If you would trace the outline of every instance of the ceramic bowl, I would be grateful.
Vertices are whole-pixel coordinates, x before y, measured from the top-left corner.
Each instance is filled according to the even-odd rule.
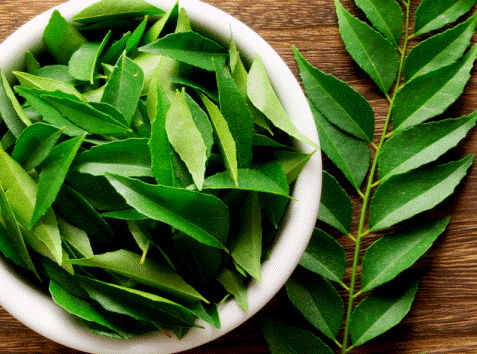
[[[14,272],[1,257],[0,262],[0,305],[24,324],[40,334],[65,346],[85,352],[100,354],[141,353],[174,353],[193,348],[216,339],[240,325],[260,310],[279,291],[298,263],[312,233],[317,217],[321,188],[321,162],[320,153],[315,153],[296,181],[293,190],[293,197],[296,201],[291,202],[281,223],[278,237],[270,258],[263,265],[261,282],[253,281],[248,287],[249,310],[244,313],[233,299],[219,306],[219,312],[222,324],[221,329],[217,329],[205,323],[199,323],[206,328],[191,330],[184,339],[169,338],[159,332],[126,340],[114,340],[93,334],[79,321],[54,304],[48,295],[40,291]],[[195,30],[223,43],[228,43],[232,31],[234,40],[246,59],[250,60],[258,53],[265,65],[272,83],[288,114],[299,129],[318,144],[317,132],[313,117],[303,92],[294,75],[275,51],[258,35],[247,26],[231,16],[205,3],[193,0],[180,0],[180,6],[186,9]],[[43,50],[42,33],[52,13],[52,9],[35,18],[16,31],[0,45],[0,67],[11,81],[11,71],[22,69],[24,53],[27,49],[34,53]],[[72,0],[56,7],[64,17],[68,19],[97,0]],[[147,0],[152,4],[167,11],[173,7],[177,0]],[[298,145],[302,151],[311,152],[313,149],[305,145]]]

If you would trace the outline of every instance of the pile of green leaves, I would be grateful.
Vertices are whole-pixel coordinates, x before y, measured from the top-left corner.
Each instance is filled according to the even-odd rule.
[[[290,186],[311,155],[295,150],[292,137],[313,144],[295,128],[276,96],[260,58],[256,57],[247,70],[233,41],[226,47],[192,30],[187,12],[177,4],[168,13],[141,0],[102,0],[74,16],[72,25],[55,10],[42,36],[47,52],[35,54],[26,52],[26,72],[13,72],[19,84],[11,88],[3,73],[0,88],[0,211],[0,249],[9,261],[48,290],[55,302],[79,318],[95,332],[114,337],[128,337],[161,329],[171,330],[180,338],[201,319],[220,328],[217,304],[233,295],[243,310],[247,310],[246,284],[252,278],[260,280],[261,262],[268,254],[290,197]]]
[[[365,22],[350,14],[339,0],[334,0],[340,33],[348,52],[357,64],[366,72],[388,101],[389,107],[382,134],[375,138],[375,114],[370,104],[362,95],[347,84],[313,66],[294,48],[295,59],[318,127],[322,150],[333,166],[323,174],[323,191],[317,228],[299,266],[285,286],[288,297],[306,320],[301,326],[291,326],[266,318],[261,319],[262,329],[272,353],[333,353],[332,346],[342,353],[349,352],[397,325],[409,312],[420,283],[408,269],[427,251],[449,223],[450,217],[440,219],[428,212],[452,194],[473,162],[473,155],[466,156],[457,161],[449,161],[447,152],[456,146],[476,124],[477,113],[455,118],[445,117],[446,110],[462,95],[477,56],[477,47],[471,45],[477,22],[477,14],[469,15],[476,1],[444,1],[422,0],[414,14],[414,26],[411,26],[411,0],[354,0],[355,4],[362,12]],[[348,276],[344,277],[348,262],[344,248],[331,233],[351,238],[354,245]],[[352,230],[353,209],[361,207],[355,234]],[[412,38],[418,43],[410,49],[409,42]],[[370,246],[365,250],[362,246],[364,239]],[[351,196],[359,201],[353,205]]]

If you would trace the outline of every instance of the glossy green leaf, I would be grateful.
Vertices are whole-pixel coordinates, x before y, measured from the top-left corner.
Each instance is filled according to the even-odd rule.
[[[124,116],[129,126],[137,107],[142,91],[144,83],[144,74],[141,68],[129,58],[123,55],[116,64],[115,68],[105,87],[101,101],[109,104],[117,108]]]
[[[54,10],[48,23],[43,33],[43,41],[47,49],[55,59],[58,64],[68,65],[72,55],[85,43],[87,42],[86,38],[78,31],[78,29],[71,24],[64,18],[62,16],[58,10]]]
[[[464,177],[473,161],[473,154],[468,156],[458,161],[436,166],[426,166],[403,174],[392,176],[380,185],[376,191],[371,201],[369,219],[370,229],[374,231],[387,228],[411,217],[423,211],[431,209],[453,193],[455,188]],[[407,192],[402,193],[403,190]]]
[[[469,11],[477,1],[475,0],[446,0],[437,2],[430,0],[423,0],[421,2],[416,10],[415,16],[414,35],[421,35],[435,30],[441,28],[447,24],[456,21],[461,16]]]
[[[75,87],[80,85],[80,81],[71,76],[68,66],[64,65],[46,65],[36,71],[34,75],[36,75],[43,78],[47,78],[65,83]]]
[[[332,349],[319,338],[309,331],[296,326],[292,326],[278,322],[265,317],[259,317],[259,322],[261,330],[267,342],[271,354],[301,354],[305,352],[309,354],[333,354]]]
[[[219,93],[219,105],[220,111],[227,122],[228,126],[236,144],[238,168],[245,168],[250,167],[252,156],[252,148],[254,133],[254,119],[248,107],[248,104],[245,98],[241,93],[232,76],[227,66],[219,61],[214,61]]]
[[[13,73],[23,87],[24,86],[27,88],[42,90],[52,92],[56,91],[60,91],[65,94],[69,94],[75,96],[81,100],[85,100],[79,91],[73,86],[64,82],[52,79],[29,74],[24,72],[13,72]]]
[[[208,159],[211,154],[215,141],[214,140],[214,129],[209,118],[207,114],[201,106],[188,94],[184,91],[184,97],[188,107],[189,107],[193,119],[196,125],[202,136],[204,143],[206,147],[206,155]]]
[[[60,233],[63,240],[67,241],[70,246],[79,254],[83,257],[89,258],[94,256],[93,250],[90,242],[89,237],[85,231],[81,229],[70,224],[63,219],[59,217],[58,222]]]
[[[260,206],[257,193],[250,192],[242,208],[241,217],[241,227],[234,241],[234,245],[231,250],[231,254],[234,261],[256,280],[260,281],[261,277],[262,236],[262,226]]]
[[[410,309],[419,285],[419,281],[412,281],[407,284],[391,284],[387,287],[373,293],[358,304],[352,314],[350,324],[350,332],[352,341],[354,346],[359,346],[387,331],[396,325],[406,316]]]
[[[299,130],[295,126],[288,116],[273,88],[268,76],[266,69],[260,57],[256,54],[247,78],[247,91],[248,97],[255,107],[259,109],[271,122],[276,127],[280,129],[296,139],[318,149],[318,145]]]
[[[362,10],[375,28],[379,31],[389,40],[393,43],[395,47],[398,47],[402,36],[403,20],[403,12],[399,3],[395,0],[355,0],[356,5]]]
[[[221,151],[225,166],[231,177],[237,185],[238,183],[238,167],[237,158],[236,145],[227,123],[220,111],[219,108],[204,95],[200,93],[200,96],[208,112],[217,137],[219,147]]]
[[[97,72],[97,67],[98,61],[111,36],[112,32],[109,31],[102,42],[89,42],[82,44],[78,50],[74,52],[68,64],[70,74],[75,78],[82,81],[86,81],[92,84],[94,83],[95,75]]]
[[[18,138],[27,125],[21,118],[18,114],[17,109],[14,103],[11,99],[11,88],[4,76],[3,72],[0,72],[1,76],[0,93],[0,119],[4,121],[4,122],[8,128],[16,138]]]
[[[470,77],[470,72],[477,57],[477,46],[473,46],[471,50],[461,59],[455,63],[450,65],[418,77],[404,85],[399,91],[396,96],[393,108],[393,128],[395,131],[421,123],[444,112],[462,93]]]
[[[22,122],[26,126],[30,126],[32,123],[30,119],[27,116],[23,108],[10,85],[8,80],[4,73],[0,71],[0,74],[3,87],[2,88],[2,94],[7,96],[10,101],[17,116]]]
[[[35,74],[35,72],[41,68],[41,66],[37,59],[35,57],[32,52],[28,51],[26,51],[25,54],[25,59],[26,71],[31,74]]]
[[[39,178],[37,197],[32,217],[29,224],[30,228],[34,226],[38,221],[52,206],[64,182],[65,178],[70,166],[87,134],[73,138],[59,144],[53,148],[50,154],[44,162],[43,162]]]
[[[396,174],[403,173],[433,161],[458,144],[475,125],[477,118],[477,111],[471,114],[460,118],[452,119],[446,119],[434,122],[420,124],[400,131],[395,134],[389,139],[385,143],[378,159],[378,175],[380,180],[383,181]]]
[[[303,169],[306,165],[310,159],[316,152],[316,150],[308,154],[300,152],[284,150],[280,150],[275,152],[275,156],[285,174],[288,186],[289,185],[294,182]]]
[[[154,23],[146,32],[143,37],[141,41],[141,45],[146,45],[156,41],[164,30],[168,25],[176,23],[179,15],[179,2],[177,1],[171,10]]]
[[[224,287],[228,293],[233,295],[237,303],[241,309],[245,312],[248,310],[248,301],[247,290],[244,284],[242,276],[237,272],[231,270],[225,267],[219,275],[217,279]]]
[[[93,147],[86,151],[79,153],[76,157],[71,168],[72,171],[76,171],[82,173],[87,173],[96,176],[104,175],[106,172],[126,176],[133,176],[140,177],[147,176],[152,177],[150,151],[148,145],[148,140],[143,138],[130,138],[121,140],[114,141]]]
[[[346,257],[343,247],[331,236],[319,229],[315,229],[308,245],[300,261],[301,266],[332,281],[338,282],[342,282],[346,269],[347,264]]]
[[[207,159],[207,147],[201,132],[194,121],[193,113],[189,107],[185,98],[184,93],[177,91],[166,116],[165,126],[169,141],[174,149],[178,154],[187,167],[198,189],[201,190],[203,186]]]
[[[214,41],[195,32],[177,32],[165,36],[150,44],[139,48],[140,51],[152,54],[166,56],[209,71],[214,71],[214,59],[224,63],[227,53],[226,49]]]
[[[349,234],[352,220],[353,208],[350,198],[334,177],[327,172],[323,170],[322,179],[322,191],[319,210],[318,219],[335,228],[345,234]]]
[[[103,52],[97,62],[100,63],[104,66],[105,65],[112,65],[114,66],[122,55],[126,48],[126,44],[131,36],[131,31],[124,33],[122,37],[114,42],[107,48]]]
[[[474,35],[477,23],[477,16],[475,14],[466,21],[442,33],[440,33],[421,42],[417,46],[413,47],[407,56],[404,67],[404,75],[406,83],[416,77],[448,65],[456,61],[462,56],[469,45],[472,37]]]
[[[125,47],[126,55],[130,57],[134,57],[136,56],[138,47],[145,32],[146,28],[148,25],[149,16],[147,15],[146,15],[143,20],[136,28],[132,33],[127,42]]]
[[[130,278],[140,283],[161,291],[188,302],[200,300],[206,301],[203,297],[180,277],[169,268],[147,258],[141,263],[141,255],[125,250],[120,250],[97,255],[91,258],[72,259],[67,262],[87,267],[96,267],[108,270]]]
[[[437,238],[446,228],[450,220],[449,216],[448,218],[442,220],[404,230],[399,230],[384,236],[374,243],[367,249],[362,262],[361,291],[366,292],[393,279],[400,273],[414,264],[432,245]]]
[[[353,89],[346,83],[337,79],[334,76],[326,74],[314,67],[300,54],[296,48],[293,47],[296,60],[306,93],[309,99],[321,113],[331,122],[350,134],[360,139],[368,142],[372,141],[374,134],[374,126],[375,122],[374,113],[370,104],[359,92]]]
[[[356,138],[342,131],[328,121],[317,109],[313,103],[309,103],[317,126],[320,139],[320,144],[322,149],[325,154],[338,168],[355,189],[359,190],[368,172],[371,156],[370,151],[366,142]]]
[[[399,59],[398,54],[392,43],[367,24],[353,16],[343,7],[339,0],[335,0],[336,12],[338,17],[339,29],[347,50],[360,67],[367,72],[383,93],[387,94],[395,81],[399,65]]]
[[[101,0],[87,7],[73,17],[73,21],[86,24],[113,19],[131,18],[149,15],[160,15],[164,13],[164,11],[142,0],[123,0],[120,2],[113,0]]]
[[[321,331],[325,336],[333,340],[335,339],[341,327],[344,316],[344,303],[339,294],[330,282],[326,280],[322,277],[307,270],[299,267],[294,272],[286,283],[286,292],[288,297],[292,303],[314,327]]]
[[[177,188],[159,185],[151,185],[130,178],[107,174],[107,178],[110,182],[132,207],[141,213],[153,219],[164,222],[186,233],[200,242],[210,246],[224,249],[224,245],[228,234],[229,224],[229,216],[227,208],[219,199],[214,196]]]
[[[205,307],[203,305],[200,301],[192,304],[188,304],[187,307],[192,311],[202,320],[214,326],[219,329],[221,328],[221,323],[220,318],[218,312],[217,306],[214,302]]]

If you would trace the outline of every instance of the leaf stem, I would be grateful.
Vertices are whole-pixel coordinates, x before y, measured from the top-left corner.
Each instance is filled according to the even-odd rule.
[[[368,178],[366,190],[364,195],[356,240],[351,278],[350,282],[348,304],[346,315],[344,334],[342,349],[342,354],[345,354],[354,347],[352,346],[348,347],[348,343],[350,332],[351,315],[354,307],[354,301],[357,295],[361,293],[360,291],[355,293],[358,267],[360,256],[361,242],[362,238],[368,234],[371,230],[364,230],[367,212],[372,190],[375,185],[373,181],[377,166],[378,157],[385,142],[388,129],[391,121],[392,111],[402,74],[409,38],[410,0],[406,2],[403,1],[406,7],[406,14],[405,37],[403,45],[398,73],[396,77],[396,82],[394,91],[392,96],[389,100],[389,95],[386,95],[390,103],[382,134],[380,140],[379,145],[377,146],[370,173]]]

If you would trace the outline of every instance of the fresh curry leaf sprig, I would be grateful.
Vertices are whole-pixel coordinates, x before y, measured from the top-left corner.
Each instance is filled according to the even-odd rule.
[[[261,263],[267,256],[290,196],[291,185],[311,155],[297,151],[292,137],[317,147],[292,124],[275,93],[260,58],[256,57],[247,70],[235,43],[218,43],[193,30],[186,11],[177,3],[168,13],[142,0],[101,0],[78,13],[69,24],[57,10],[53,12],[43,34],[46,53],[26,53],[26,72],[13,72],[18,83],[12,88],[3,75],[0,87],[0,250],[14,264],[30,271],[57,304],[78,317],[95,333],[124,338],[161,329],[174,332],[180,339],[200,319],[220,329],[217,304],[233,296],[244,311],[248,308],[246,285],[253,278],[261,281]]]
[[[411,26],[411,1],[383,1],[355,0],[354,5],[362,10],[364,21],[352,15],[339,0],[335,0],[336,14],[341,37],[349,54],[381,91],[389,106],[382,134],[375,137],[373,109],[366,99],[349,85],[313,66],[301,54],[297,48],[293,48],[300,75],[317,124],[322,150],[336,168],[323,172],[323,191],[318,221],[350,238],[355,246],[348,263],[344,248],[332,235],[317,227],[299,266],[285,286],[290,301],[310,324],[299,327],[287,325],[262,317],[260,324],[272,353],[333,353],[332,346],[341,353],[348,353],[397,325],[409,312],[418,288],[418,280],[406,271],[428,250],[450,222],[450,217],[429,220],[430,215],[423,217],[422,213],[432,209],[453,193],[473,163],[473,155],[466,156],[457,161],[447,161],[443,155],[458,144],[477,123],[477,111],[462,117],[445,117],[446,111],[461,95],[469,79],[477,54],[475,45],[470,44],[476,30],[477,14],[469,14],[476,0],[439,2],[422,0],[414,13],[414,27]],[[353,209],[360,209],[358,224],[352,228]],[[353,205],[351,195],[356,193],[360,201]],[[410,49],[411,38],[418,43]],[[318,332],[307,330],[311,324]],[[363,250],[364,239],[370,246]],[[346,277],[347,263],[352,265]]]

